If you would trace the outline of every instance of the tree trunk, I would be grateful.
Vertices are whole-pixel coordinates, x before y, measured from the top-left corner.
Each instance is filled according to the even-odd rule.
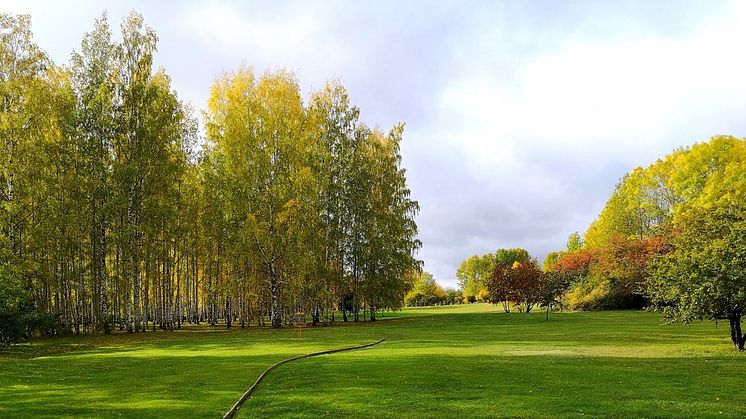
[[[84,288],[82,270],[80,270],[75,273],[78,275],[78,281],[76,290],[75,307],[76,314],[75,327],[75,334],[78,335],[80,334],[80,329],[83,324],[84,319],[83,312],[84,303],[83,300],[83,292]],[[74,256],[72,256],[73,260],[72,264],[75,265]]]
[[[16,229],[15,226],[15,220],[11,220],[8,224],[8,235],[11,247],[11,252],[13,255],[17,255],[18,250]],[[14,172],[11,168],[7,176],[7,185],[8,191],[7,196],[7,200],[10,205],[14,204],[15,184]],[[9,140],[8,144],[10,159],[8,166],[12,168],[13,162],[12,158],[13,154],[13,144],[15,143]]]
[[[134,323],[133,327],[135,332],[139,332],[143,331],[141,327],[141,318],[143,315],[141,308],[141,296],[140,294],[142,277],[141,269],[138,256],[134,256],[133,261],[133,306],[134,310],[133,319]],[[138,250],[135,250],[135,254],[137,254]],[[136,246],[140,246],[137,243]]]
[[[194,296],[193,304],[194,310],[193,314],[194,318],[194,322],[198,325],[200,324],[200,317],[199,294],[199,271],[197,263],[196,252],[193,261],[193,286]]]
[[[741,316],[737,315],[729,319],[730,324],[731,338],[734,345],[737,350],[742,351],[744,350],[744,345],[746,342],[746,335],[742,334],[741,325]]]
[[[281,310],[279,302],[277,276],[274,266],[274,262],[270,262],[268,267],[270,279],[271,307],[271,320],[272,328],[281,328]]]
[[[133,326],[132,315],[132,308],[131,297],[128,289],[125,296],[126,302],[126,310],[125,308],[126,313],[125,318],[126,316],[126,324],[127,324],[126,328],[129,334],[134,332]]]
[[[106,249],[106,230],[105,226],[101,225],[98,234],[98,248],[97,255],[98,274],[99,296],[99,306],[100,324],[105,334],[111,333],[109,317],[109,306],[106,292],[107,286]]]
[[[230,329],[232,326],[232,311],[231,309],[230,298],[226,296],[225,305],[226,329]]]
[[[531,311],[534,305],[535,304],[529,304],[528,301],[525,305],[526,313],[527,315]]]
[[[357,294],[354,290],[353,295],[353,321],[358,323],[359,319],[359,308],[357,298]],[[355,290],[358,287],[355,285]],[[358,283],[355,280],[355,284]]]
[[[319,322],[320,315],[318,306],[317,304],[314,308],[312,318],[312,326],[315,327]]]

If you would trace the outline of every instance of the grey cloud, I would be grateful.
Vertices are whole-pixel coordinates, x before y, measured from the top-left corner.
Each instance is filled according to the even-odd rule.
[[[130,8],[143,12],[146,22],[157,30],[160,40],[157,63],[166,68],[180,97],[203,109],[215,76],[244,64],[261,71],[281,65],[297,71],[304,90],[317,89],[328,79],[339,78],[349,91],[353,102],[361,108],[363,121],[386,129],[399,120],[407,123],[402,151],[413,196],[422,204],[418,222],[425,266],[444,285],[455,286],[455,271],[462,258],[491,251],[499,247],[525,247],[537,258],[564,246],[568,233],[583,232],[599,211],[620,177],[635,166],[647,164],[677,147],[719,133],[746,134],[746,123],[742,120],[746,91],[735,91],[728,97],[703,97],[694,92],[682,98],[687,102],[676,109],[659,109],[660,124],[650,138],[631,138],[614,131],[636,122],[620,114],[606,132],[598,132],[598,141],[575,142],[572,132],[558,132],[552,137],[532,137],[530,127],[507,138],[489,138],[510,145],[510,154],[497,146],[490,152],[509,159],[503,166],[475,168],[474,156],[486,151],[470,150],[458,141],[459,129],[473,128],[474,120],[461,118],[480,109],[463,109],[462,115],[441,109],[441,95],[457,81],[473,74],[488,77],[490,82],[509,92],[521,92],[525,66],[542,55],[554,53],[565,45],[589,40],[600,45],[634,39],[685,37],[728,13],[729,3],[689,1],[671,3],[642,1],[578,2],[527,1],[515,2],[367,2],[176,2],[81,2],[76,8],[61,2],[5,2],[0,9],[31,12],[38,41],[59,64],[67,61],[72,50],[78,48],[82,34],[92,28],[94,19],[107,7],[113,27]],[[276,39],[231,39],[229,48],[208,33],[205,38],[188,24],[191,16],[204,25],[199,14],[204,7],[224,7],[248,26],[267,25],[291,32],[294,17],[313,17],[312,39],[307,42],[320,50],[296,50]],[[502,115],[494,115],[497,125]]]

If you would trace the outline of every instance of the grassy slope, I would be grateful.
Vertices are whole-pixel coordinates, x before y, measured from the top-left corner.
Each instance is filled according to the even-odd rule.
[[[262,329],[224,331],[194,330],[37,341],[0,354],[0,417],[45,416],[217,417],[226,410],[269,364],[293,355],[373,341],[384,335],[388,340],[376,347],[304,360],[277,368],[243,407],[239,416],[275,417],[282,415],[302,417],[480,416],[670,416],[746,416],[746,394],[743,390],[746,356],[730,350],[727,327],[702,322],[691,326],[660,326],[660,315],[642,312],[554,313],[547,324],[542,315],[501,314],[489,305],[465,306],[407,310],[381,322],[328,328],[277,331]]]

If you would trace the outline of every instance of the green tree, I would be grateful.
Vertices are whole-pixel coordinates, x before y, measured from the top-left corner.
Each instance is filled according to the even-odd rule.
[[[581,237],[578,232],[574,232],[568,237],[567,248],[567,252],[572,252],[579,251],[583,246],[583,242]]]
[[[352,215],[350,205],[356,199],[352,196],[355,192],[348,181],[360,166],[354,162],[356,147],[356,132],[359,126],[359,109],[351,105],[347,92],[341,84],[334,82],[327,84],[323,90],[312,95],[308,110],[309,124],[318,136],[320,144],[318,158],[312,163],[320,184],[320,222],[322,223],[323,265],[321,274],[324,279],[324,290],[331,291],[323,296],[325,306],[331,306],[337,298],[346,320],[346,312],[342,300],[348,291],[347,273],[352,260],[346,245],[352,237]]]
[[[115,47],[111,40],[111,33],[105,14],[95,24],[93,31],[85,35],[81,45],[81,52],[72,54],[71,62],[73,85],[76,97],[76,136],[80,152],[82,188],[87,191],[83,203],[88,221],[89,233],[89,255],[91,276],[93,280],[93,304],[97,327],[109,334],[110,328],[110,319],[107,291],[107,232],[110,219],[111,197],[111,185],[112,145],[116,134],[115,115],[115,60],[114,53]]]
[[[456,275],[458,280],[459,286],[463,293],[466,303],[469,297],[475,297],[481,288],[480,279],[480,256],[474,255],[462,261],[462,262],[457,270]]]
[[[385,136],[375,131],[369,139],[372,147],[369,168],[376,168],[372,173],[373,185],[369,199],[371,212],[366,221],[366,253],[364,265],[365,287],[365,300],[370,308],[371,320],[375,320],[376,310],[382,308],[399,309],[408,290],[408,284],[400,280],[409,272],[418,269],[420,264],[413,256],[421,244],[417,238],[417,228],[414,218],[419,210],[419,203],[411,199],[411,192],[406,183],[405,170],[401,167],[400,144],[402,138],[404,126],[400,124],[396,126]],[[442,297],[442,289],[438,287],[438,298]]]
[[[524,262],[530,260],[530,256],[528,251],[524,249],[518,248],[511,248],[509,249],[498,249],[495,254],[495,263],[502,266],[512,266],[516,262]]]
[[[311,146],[309,137],[302,130],[305,117],[297,81],[287,72],[269,73],[256,80],[249,70],[242,69],[219,80],[213,88],[209,104],[207,129],[209,139],[215,143],[215,151],[224,162],[224,175],[230,182],[232,191],[240,191],[240,195],[231,200],[238,207],[231,209],[244,218],[246,231],[260,256],[269,281],[270,290],[272,327],[280,327],[282,323],[281,299],[284,283],[290,279],[288,272],[290,254],[303,226],[302,214],[305,201],[304,195],[310,184],[312,173],[303,163],[303,152]]]
[[[682,230],[673,243],[675,251],[660,257],[653,262],[649,290],[653,302],[665,306],[666,318],[687,322],[697,319],[721,319],[729,321],[732,341],[737,350],[743,350],[746,337],[741,328],[741,320],[745,313],[746,301],[746,212],[742,206],[713,209],[696,209],[677,219],[677,224]]]
[[[548,253],[543,262],[543,267],[544,271],[548,271],[552,270],[554,266],[559,260],[563,256],[564,252],[562,251],[556,251]]]
[[[736,158],[721,171],[711,174],[708,180],[701,185],[700,192],[692,204],[674,216],[672,251],[655,259],[650,267],[651,275],[648,289],[654,303],[665,307],[664,313],[668,319],[687,322],[697,319],[721,319],[729,321],[732,342],[737,350],[743,350],[746,337],[741,328],[742,317],[746,314],[746,145],[729,150]]]
[[[29,16],[0,15],[0,129],[3,144],[0,153],[0,278],[3,284],[0,288],[0,345],[7,345],[21,338],[29,326],[22,318],[38,310],[47,309],[47,304],[34,305],[34,299],[43,294],[48,297],[51,287],[45,266],[39,263],[47,253],[50,244],[49,229],[55,225],[47,216],[55,206],[48,197],[54,192],[59,194],[59,188],[53,183],[54,175],[51,159],[62,142],[59,112],[63,109],[61,91],[65,77],[57,71],[44,53],[33,41]]]
[[[412,306],[430,306],[439,304],[443,302],[447,296],[446,291],[438,285],[431,273],[424,271],[419,274],[414,282],[413,287],[406,295],[404,300],[407,305]]]

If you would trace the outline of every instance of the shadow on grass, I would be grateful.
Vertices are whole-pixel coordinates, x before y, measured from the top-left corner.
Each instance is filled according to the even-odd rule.
[[[272,353],[264,355],[163,357],[136,358],[125,356],[39,359],[32,363],[5,365],[0,375],[0,417],[38,417],[49,416],[104,417],[120,416],[131,417],[213,417],[221,415],[254,380],[266,366],[281,359],[283,355]]]

